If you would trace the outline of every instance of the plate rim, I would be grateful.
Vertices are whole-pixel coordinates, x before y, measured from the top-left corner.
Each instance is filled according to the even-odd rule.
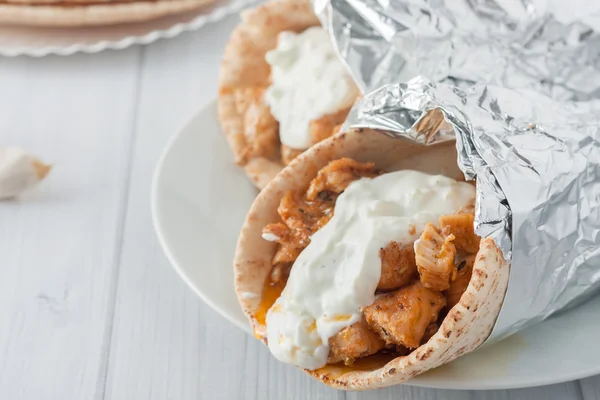
[[[160,156],[152,175],[151,186],[151,194],[150,205],[152,224],[159,243],[172,268],[176,271],[179,276],[194,293],[204,302],[224,318],[246,333],[252,334],[249,323],[244,325],[224,311],[222,307],[209,298],[196,287],[183,268],[178,263],[175,256],[170,248],[164,235],[164,230],[160,221],[158,209],[158,192],[159,182],[161,178],[164,164],[172,148],[194,122],[197,119],[210,108],[216,108],[217,104],[216,97],[201,106],[188,117],[179,129],[169,139],[165,147]]]
[[[157,163],[152,177],[151,196],[151,210],[153,225],[161,247],[172,267],[183,280],[203,301],[224,318],[243,331],[252,335],[249,323],[243,324],[234,318],[214,301],[209,298],[200,291],[186,274],[183,268],[178,263],[167,243],[158,215],[158,187],[165,161],[172,149],[193,123],[211,108],[215,108],[218,101],[214,98],[199,107],[169,139]],[[488,382],[483,385],[478,385],[477,380],[473,380],[469,386],[461,385],[456,386],[436,383],[407,381],[402,385],[435,389],[456,390],[505,390],[538,387],[575,381],[600,374],[600,364],[596,367],[579,369],[575,372],[549,376],[543,376],[537,379],[520,379],[509,384],[505,381],[501,381],[495,384]]]

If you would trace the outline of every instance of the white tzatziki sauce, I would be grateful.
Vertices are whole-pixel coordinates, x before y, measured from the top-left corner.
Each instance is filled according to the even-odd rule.
[[[476,189],[470,184],[439,175],[431,175],[409,169],[385,174],[372,179],[364,178],[353,182],[337,199],[332,219],[312,236],[310,244],[301,253],[293,265],[287,284],[281,295],[267,313],[266,321],[268,345],[271,352],[280,361],[308,369],[320,368],[326,364],[329,351],[328,340],[344,328],[353,324],[361,319],[361,308],[373,303],[381,271],[379,251],[391,241],[409,243],[416,240],[427,223],[437,223],[440,216],[454,213],[474,198]]]
[[[277,47],[266,54],[266,61],[271,67],[271,84],[265,94],[265,100],[273,116],[280,124],[280,139],[283,144],[294,149],[306,149],[311,146],[312,140],[309,130],[309,121],[318,119],[325,115],[333,113],[351,106],[359,93],[357,88],[342,62],[338,58],[331,43],[327,32],[322,27],[311,27],[300,33],[286,31],[279,34]]]

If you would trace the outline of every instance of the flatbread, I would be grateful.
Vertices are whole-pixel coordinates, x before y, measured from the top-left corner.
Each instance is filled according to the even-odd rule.
[[[126,4],[133,3],[137,1],[145,2],[149,0],[0,0],[0,4],[28,5],[49,5],[72,6],[80,5],[82,6],[86,5],[107,4],[111,5]],[[158,0],[161,1],[166,1],[164,0]]]
[[[265,327],[259,324],[253,317],[260,303],[264,283],[271,269],[271,262],[277,244],[261,239],[262,228],[268,224],[279,220],[277,209],[280,200],[287,191],[305,189],[318,171],[330,161],[343,157],[350,157],[360,162],[373,161],[377,167],[388,172],[401,169],[412,169],[430,173],[439,173],[457,179],[463,179],[463,175],[456,165],[456,150],[453,142],[430,146],[422,146],[405,140],[391,138],[384,134],[370,130],[359,130],[335,136],[316,145],[298,157],[268,184],[253,203],[241,232],[234,260],[235,280],[235,289],[244,312],[248,316],[257,336],[265,341]],[[315,371],[305,371],[310,375],[333,387],[344,389],[360,390],[389,386],[403,382],[419,374],[448,362],[479,347],[490,334],[501,307],[508,283],[509,266],[492,240],[487,237],[481,241],[480,249],[477,255],[470,284],[457,305],[451,309],[437,332],[429,341],[406,356],[376,364],[366,370],[349,371],[348,367],[328,366]]]
[[[86,5],[73,3],[78,2],[83,2],[87,0],[69,0],[65,3],[61,4],[33,5],[0,3],[0,23],[19,25],[55,27],[74,27],[115,24],[144,21],[168,15],[194,10],[213,2],[215,0],[165,0],[157,1],[107,2],[103,4]],[[90,0],[99,3],[101,0]],[[48,0],[49,4],[56,1]]]
[[[274,0],[256,8],[243,12],[241,22],[232,33],[225,50],[220,70],[218,105],[219,120],[228,142],[234,153],[236,162],[241,165],[257,187],[262,189],[284,166],[280,159],[271,159],[260,157],[244,161],[242,155],[246,142],[243,117],[236,108],[235,99],[235,91],[245,88],[260,87],[268,87],[270,80],[270,68],[265,59],[266,52],[276,46],[278,34],[283,31],[302,31],[319,23],[309,0]]]

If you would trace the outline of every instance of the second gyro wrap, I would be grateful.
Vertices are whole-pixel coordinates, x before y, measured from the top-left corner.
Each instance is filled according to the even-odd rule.
[[[592,103],[573,103],[565,105],[532,91],[516,91],[490,86],[476,86],[463,90],[444,84],[433,84],[419,77],[405,84],[387,85],[366,96],[352,109],[344,128],[367,128],[384,130],[390,135],[407,138],[431,145],[450,139],[455,134],[458,152],[458,165],[468,179],[477,179],[476,231],[481,237],[491,236],[511,263],[511,275],[503,306],[490,339],[499,339],[541,320],[577,301],[590,297],[600,285],[600,238],[597,233],[600,219],[600,115]],[[439,135],[434,131],[421,129],[426,124],[438,126]],[[441,111],[445,121],[437,122],[431,120],[439,117]]]

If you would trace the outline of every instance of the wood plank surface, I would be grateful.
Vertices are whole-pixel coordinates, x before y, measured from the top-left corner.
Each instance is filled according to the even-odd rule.
[[[262,344],[233,326],[200,300],[172,269],[157,242],[150,215],[150,186],[156,163],[168,140],[196,110],[216,97],[218,65],[227,36],[237,21],[236,15],[197,31],[143,48],[137,47],[118,52],[111,51],[91,56],[0,59],[0,145],[18,145],[38,154],[56,167],[46,182],[18,201],[0,202],[0,400],[35,400],[240,399],[461,400],[600,400],[600,377],[539,388],[490,391],[451,391],[401,386],[369,392],[341,392],[325,387],[294,368],[277,362]]]
[[[0,399],[92,399],[96,395],[98,379],[102,380],[108,348],[107,328],[112,320],[111,299],[114,287],[115,258],[120,249],[123,217],[123,191],[127,181],[127,166],[130,159],[133,109],[138,76],[139,48],[120,53],[110,52],[100,57],[81,55],[70,58],[51,57],[39,60],[25,58],[0,60],[0,145],[20,146],[54,164],[54,169],[39,188],[17,200],[0,203],[0,389]]]

